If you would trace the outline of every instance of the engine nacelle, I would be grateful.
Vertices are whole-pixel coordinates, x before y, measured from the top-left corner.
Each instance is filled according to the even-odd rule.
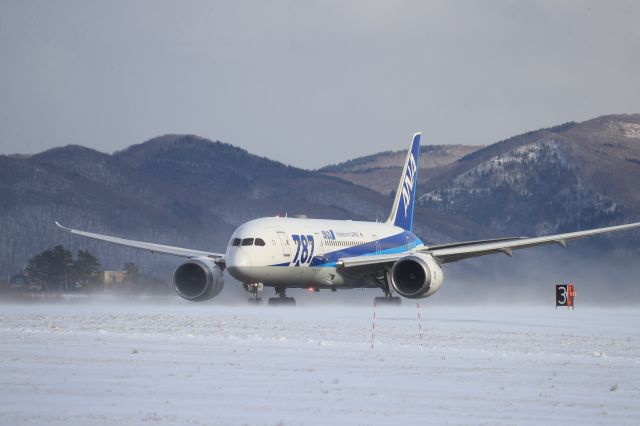
[[[222,268],[212,261],[212,259],[204,257],[190,259],[175,270],[173,277],[174,287],[177,293],[183,298],[190,301],[203,301],[208,300],[218,295],[223,288],[223,272]]]
[[[398,260],[393,266],[390,275],[391,285],[398,294],[404,297],[414,299],[427,297],[433,295],[441,286],[444,278],[442,269],[432,256],[423,254],[412,254]]]

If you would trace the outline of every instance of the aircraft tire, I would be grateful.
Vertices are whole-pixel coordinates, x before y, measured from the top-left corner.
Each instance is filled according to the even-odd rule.
[[[296,304],[295,298],[291,297],[276,297],[272,298],[269,298],[268,303],[269,306],[295,306]]]
[[[398,306],[402,304],[402,302],[401,298],[396,296],[397,297],[375,297],[374,301],[377,305],[381,305]]]

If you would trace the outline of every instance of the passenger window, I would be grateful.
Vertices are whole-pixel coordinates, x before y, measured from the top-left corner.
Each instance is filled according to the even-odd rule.
[[[255,244],[257,246],[264,246],[266,245],[263,239],[259,238],[257,238],[256,237],[254,245]]]
[[[245,238],[244,240],[243,238],[241,245],[244,246],[249,246],[253,245],[254,239],[252,238]]]
[[[241,243],[241,239],[239,238],[234,238],[232,242],[232,246],[239,246]]]

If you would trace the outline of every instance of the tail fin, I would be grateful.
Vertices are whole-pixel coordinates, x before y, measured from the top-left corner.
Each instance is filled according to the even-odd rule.
[[[387,223],[404,228],[406,230],[411,231],[412,227],[414,207],[415,195],[417,183],[417,177],[421,132],[413,134],[412,142],[407,155],[401,179],[396,190],[394,203],[389,217]]]

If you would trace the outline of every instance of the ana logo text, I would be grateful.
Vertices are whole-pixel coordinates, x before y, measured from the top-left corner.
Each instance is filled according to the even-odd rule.
[[[336,238],[336,236],[333,230],[328,230],[330,231],[322,231],[323,238],[327,239],[328,240],[335,240]]]
[[[407,216],[407,212],[411,198],[414,181],[415,174],[417,167],[413,154],[411,152],[409,159],[403,185],[402,194],[404,202],[404,207],[405,219]]]

